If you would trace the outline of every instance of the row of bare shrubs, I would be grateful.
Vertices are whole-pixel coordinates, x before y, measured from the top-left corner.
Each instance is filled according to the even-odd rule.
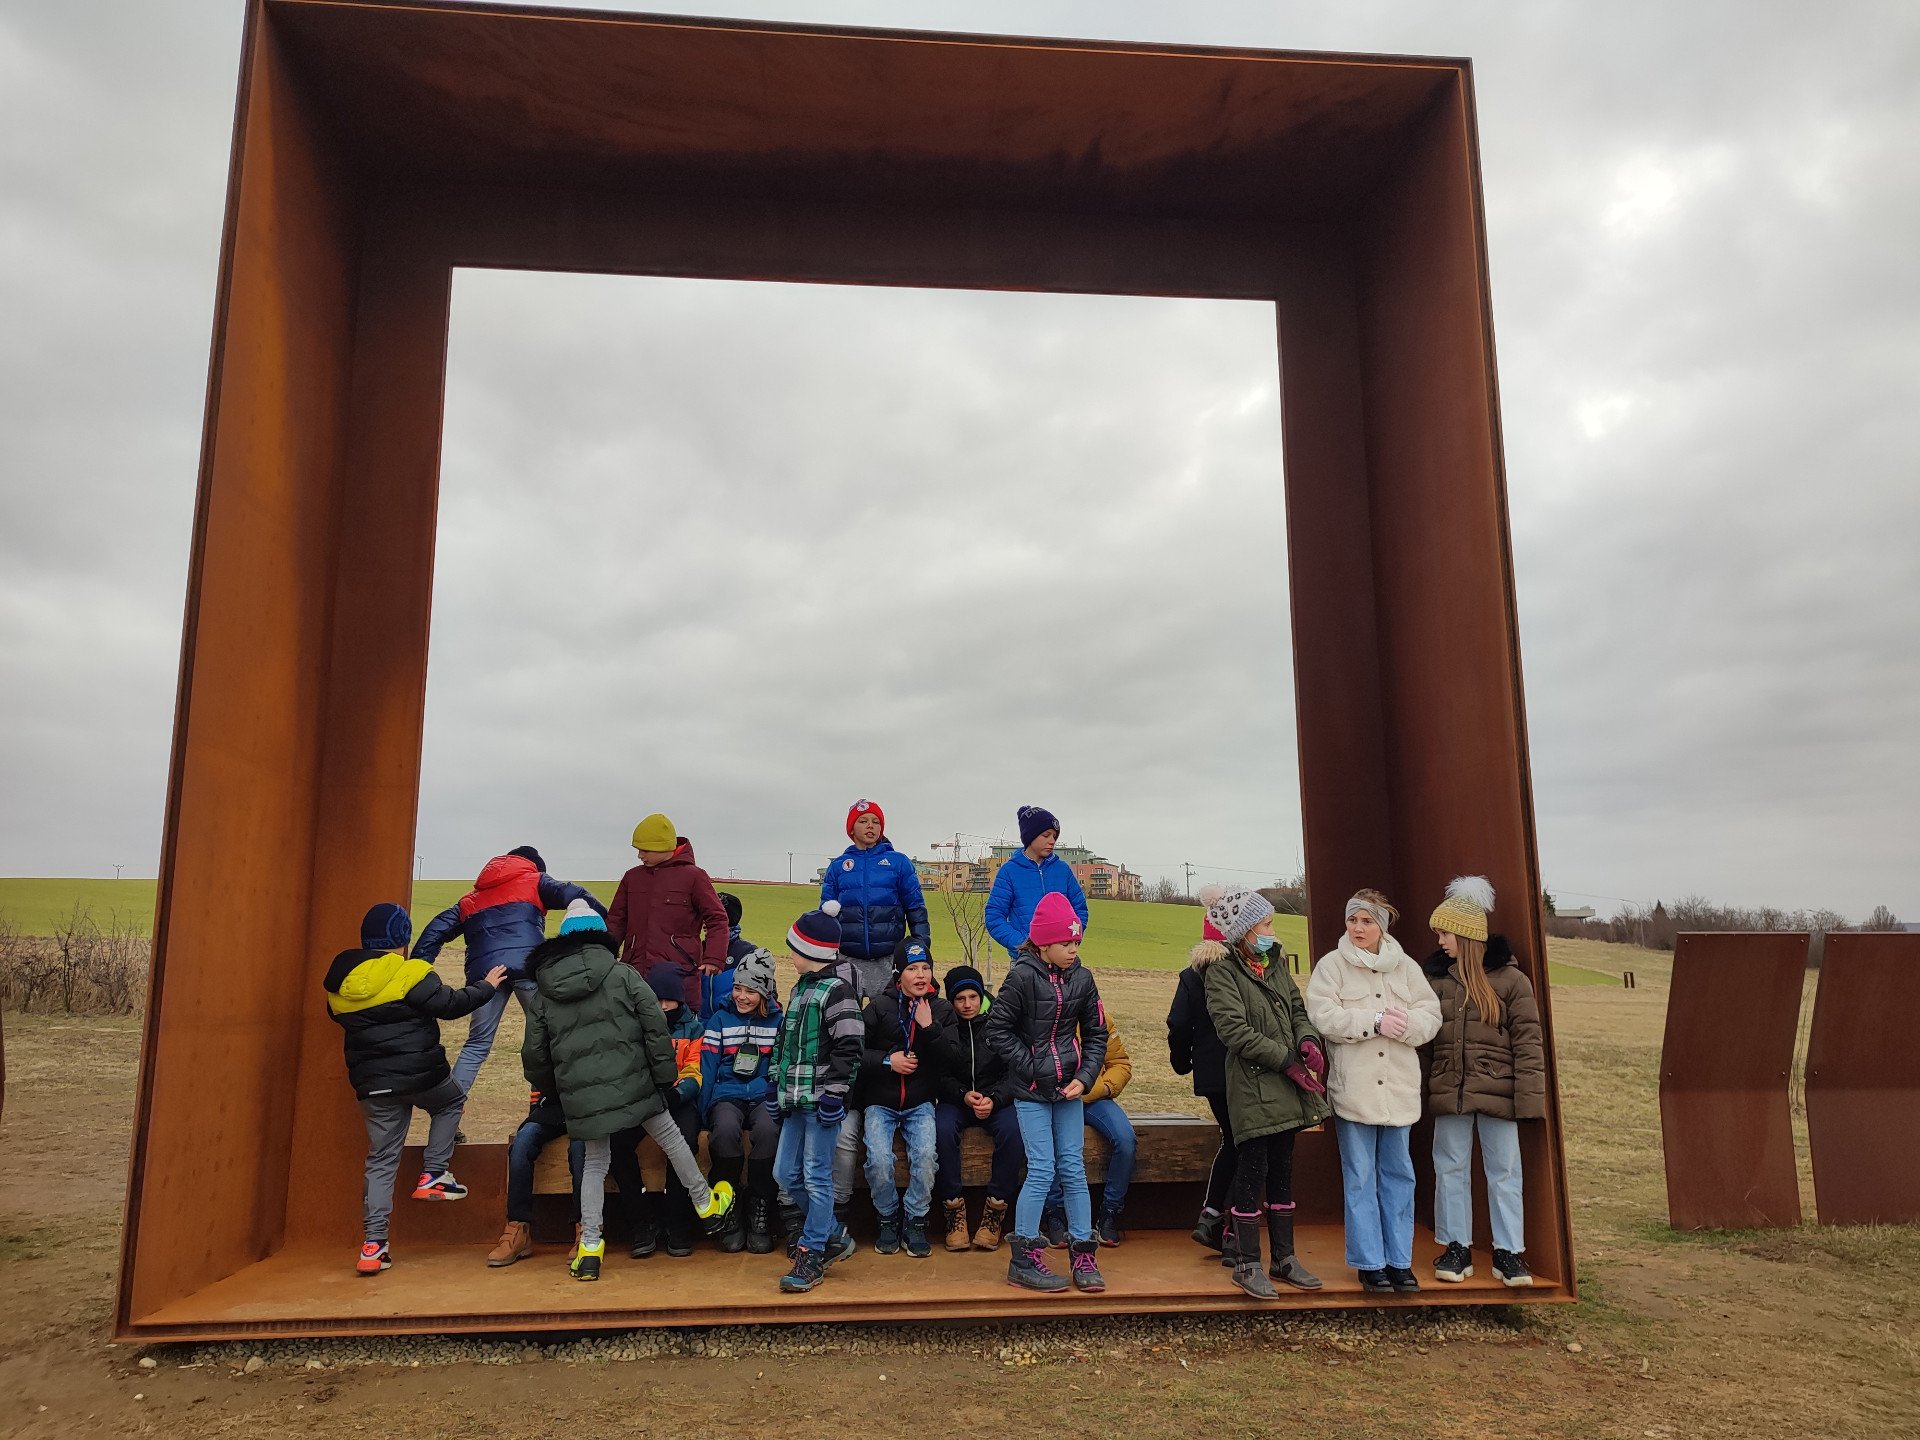
[[[132,1013],[144,1004],[151,945],[145,926],[114,912],[102,926],[85,905],[78,905],[56,925],[53,935],[22,935],[8,917],[0,916],[0,1009],[28,1012],[98,1015]]]
[[[1809,964],[1819,965],[1827,933],[1851,931],[1889,931],[1903,928],[1889,907],[1879,906],[1866,920],[1855,926],[1842,913],[1824,908],[1788,910],[1771,906],[1745,907],[1719,904],[1698,896],[1686,896],[1669,905],[1658,900],[1650,907],[1626,904],[1613,919],[1579,920],[1547,915],[1547,934],[1564,938],[1594,939],[1671,952],[1678,934],[1709,932],[1807,932],[1811,937]]]

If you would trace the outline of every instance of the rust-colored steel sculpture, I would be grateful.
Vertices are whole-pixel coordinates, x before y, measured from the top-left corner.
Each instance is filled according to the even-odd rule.
[[[451,271],[463,265],[698,277],[1242,298],[1274,305],[1282,374],[1293,627],[1312,929],[1330,946],[1347,893],[1377,883],[1415,905],[1461,871],[1484,872],[1510,897],[1539,894],[1470,69],[1467,62],[884,32],[391,0],[251,0],[243,54],[190,574],[154,955],[116,1318],[123,1337],[1028,1313],[999,1279],[968,1292],[964,1259],[930,1265],[907,1293],[836,1277],[815,1306],[776,1301],[770,1276],[708,1279],[660,1302],[475,1269],[471,1254],[420,1249],[378,1282],[338,1291],[356,1229],[361,1128],[317,987],[321,969],[371,899],[407,893],[417,800]],[[1573,1270],[1557,1101],[1544,1125],[1523,1127],[1533,1299],[1571,1298]],[[1163,1268],[1151,1232],[1119,1254],[1101,1310],[1236,1305],[1172,1235]],[[1514,935],[1550,1022],[1541,923],[1519,909]],[[1338,1215],[1337,1168],[1316,1162],[1301,1173],[1308,1212]],[[276,964],[233,966],[234,933],[283,936]],[[437,1221],[484,1243],[499,1220],[471,1200]],[[1439,580],[1426,560],[1439,547],[1454,560]],[[1512,1300],[1497,1287],[1444,1298]],[[1367,1303],[1333,1285],[1323,1303]]]
[[[1670,1222],[1678,1230],[1791,1226],[1800,1223],[1801,1205],[1791,1129],[1789,1085],[1808,950],[1805,933],[1710,933],[1679,935],[1676,944],[1661,1067],[1660,1099]]]
[[[1920,1012],[1920,933],[1832,933],[1825,938],[1804,1083],[1817,1215],[1824,1224],[1920,1223],[1920,1048],[1912,1039],[1912,1018]]]

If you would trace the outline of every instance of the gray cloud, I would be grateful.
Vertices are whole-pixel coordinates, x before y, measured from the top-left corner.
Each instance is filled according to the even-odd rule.
[[[1298,846],[1270,322],[1258,307],[1091,298],[864,291],[463,274],[456,309],[420,850],[446,874],[527,837],[578,874],[610,873],[642,808],[667,807],[722,869],[783,875],[786,849],[829,850],[853,794],[876,794],[914,850],[944,831],[1000,832],[1021,800],[1045,800],[1090,844],[1153,871],[1181,859],[1286,869]],[[1916,671],[1920,306],[1910,254],[1920,190],[1920,16],[1904,5],[1211,5],[920,5],[922,26],[1475,56],[1542,859],[1561,891],[1648,898],[1681,892],[1920,915],[1920,671]],[[158,836],[238,30],[230,4],[69,6],[29,0],[0,14],[0,718],[0,871],[49,874],[151,868]],[[897,5],[737,6],[745,15],[897,24]]]

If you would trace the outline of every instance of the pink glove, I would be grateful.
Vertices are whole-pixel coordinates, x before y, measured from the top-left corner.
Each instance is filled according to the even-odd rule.
[[[1397,1040],[1405,1036],[1407,1032],[1409,1018],[1406,1011],[1398,1007],[1390,1007],[1384,1011],[1379,1026],[1380,1033],[1387,1038]]]
[[[1312,1038],[1302,1040],[1299,1046],[1299,1053],[1303,1062],[1316,1078],[1324,1080],[1328,1069],[1327,1058],[1320,1044]]]
[[[1327,1091],[1324,1084],[1303,1059],[1293,1058],[1283,1068],[1283,1073],[1302,1091],[1308,1094],[1323,1094]]]

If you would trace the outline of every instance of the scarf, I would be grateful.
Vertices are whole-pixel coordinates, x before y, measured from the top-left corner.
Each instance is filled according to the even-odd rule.
[[[1406,961],[1408,957],[1392,935],[1383,931],[1378,954],[1361,949],[1345,933],[1341,935],[1338,945],[1338,953],[1349,963],[1359,968],[1382,974],[1390,972]]]

